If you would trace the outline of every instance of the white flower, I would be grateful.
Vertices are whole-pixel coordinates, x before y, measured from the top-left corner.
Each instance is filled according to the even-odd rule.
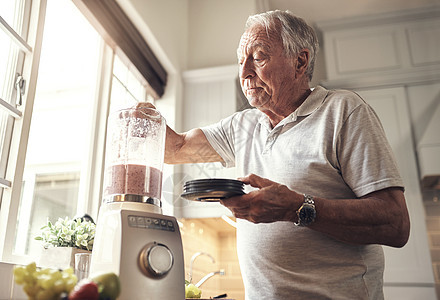
[[[94,239],[96,226],[94,223],[87,221],[81,221],[81,219],[70,220],[67,216],[66,218],[59,218],[57,222],[53,224],[48,220],[46,225],[41,228],[41,234],[34,239],[44,241],[44,247],[54,246],[55,247],[76,247],[81,249],[92,250]]]

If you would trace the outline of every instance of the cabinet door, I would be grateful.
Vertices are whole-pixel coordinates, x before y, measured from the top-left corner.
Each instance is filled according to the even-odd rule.
[[[216,68],[198,71],[190,71],[185,74],[189,75],[185,78],[184,91],[183,120],[183,131],[201,127],[215,123],[232,114],[236,111],[236,96],[237,88],[236,84],[237,76],[237,66]],[[183,183],[189,180],[211,178],[225,178],[236,179],[235,168],[225,168],[219,163],[187,164],[181,166],[181,182]],[[230,211],[219,203],[209,203],[193,202],[180,199],[180,209],[182,217],[191,218],[219,217],[224,214],[232,215]]]
[[[384,277],[385,285],[392,286],[402,284],[411,283],[433,287],[434,281],[426,230],[425,217],[417,170],[415,152],[411,129],[410,117],[407,104],[406,91],[404,87],[373,90],[361,90],[357,92],[373,107],[380,119],[395,155],[402,176],[405,184],[405,195],[410,216],[411,222],[411,228],[409,241],[403,248],[399,249],[388,247],[384,247],[385,257],[385,272]]]

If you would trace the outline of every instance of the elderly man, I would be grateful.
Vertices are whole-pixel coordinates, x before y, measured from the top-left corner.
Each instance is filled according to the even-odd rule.
[[[355,93],[347,91],[329,91],[319,86],[310,90],[309,83],[312,76],[318,44],[314,30],[301,19],[287,12],[273,11],[249,17],[237,51],[242,89],[253,109],[238,112],[214,125],[180,134],[168,129],[165,159],[168,163],[203,162],[221,162],[226,166],[236,166],[242,181],[253,188],[247,194],[222,200],[222,204],[229,208],[237,218],[237,240],[239,260],[245,287],[246,299],[382,299],[384,259],[381,245],[400,247],[406,244],[409,234],[409,219],[403,191],[403,184],[390,148],[380,123],[372,108]]]

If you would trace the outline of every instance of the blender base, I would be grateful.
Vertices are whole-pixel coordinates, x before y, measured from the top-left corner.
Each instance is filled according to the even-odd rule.
[[[177,221],[174,217],[162,215],[161,208],[151,204],[128,202],[114,202],[112,203],[103,203],[99,214],[92,257],[90,274],[105,272],[113,272],[119,276],[121,283],[121,294],[119,299],[127,299],[134,300],[138,299],[149,300],[155,299],[174,300],[185,299],[184,268],[183,250],[180,232]]]

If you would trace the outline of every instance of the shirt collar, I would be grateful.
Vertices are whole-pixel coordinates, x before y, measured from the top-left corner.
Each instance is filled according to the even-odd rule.
[[[291,122],[295,122],[298,117],[304,117],[310,115],[320,107],[324,101],[329,91],[320,86],[316,86],[316,87],[312,89],[312,92],[300,106],[293,112],[288,116],[281,121],[276,127],[284,125]],[[259,123],[266,127],[269,131],[272,130],[270,122],[268,117],[262,112],[259,119]]]
[[[328,93],[328,90],[327,90],[320,86],[318,86],[313,89],[312,88],[312,92],[295,112],[294,112],[290,115],[296,114],[296,116],[306,116],[311,114],[319,108],[322,104]]]

